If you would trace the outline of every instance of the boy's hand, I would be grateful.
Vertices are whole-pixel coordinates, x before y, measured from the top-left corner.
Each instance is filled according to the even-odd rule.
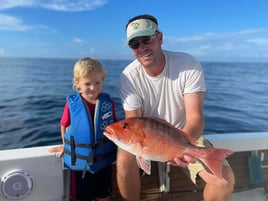
[[[56,153],[56,157],[62,157],[64,153],[64,146],[63,145],[59,146],[53,147],[48,150],[48,152],[52,153]]]

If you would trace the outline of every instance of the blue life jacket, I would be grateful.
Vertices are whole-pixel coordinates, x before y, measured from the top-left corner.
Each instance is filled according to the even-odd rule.
[[[64,136],[64,165],[68,168],[74,170],[81,170],[88,171],[94,173],[115,161],[117,148],[115,144],[103,135],[104,130],[106,126],[114,122],[113,116],[112,103],[111,99],[109,95],[105,93],[101,93],[98,98],[95,109],[94,126],[92,123],[90,112],[86,104],[79,94],[74,94],[67,97],[67,102],[69,107],[71,123],[69,127]]]

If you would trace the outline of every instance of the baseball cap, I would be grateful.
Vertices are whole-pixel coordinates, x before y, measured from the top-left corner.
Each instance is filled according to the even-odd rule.
[[[149,36],[154,35],[156,31],[159,31],[158,25],[154,22],[148,19],[139,19],[132,21],[127,27],[126,31],[127,33],[127,42],[128,42],[132,39],[136,37],[143,36]]]

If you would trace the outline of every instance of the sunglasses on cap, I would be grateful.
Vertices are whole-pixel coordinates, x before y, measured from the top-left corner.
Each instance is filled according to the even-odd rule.
[[[155,37],[155,35],[150,35],[152,36],[144,36],[142,37],[138,40],[130,40],[128,44],[128,46],[132,49],[136,49],[140,46],[140,42],[141,43],[145,45],[151,44]]]

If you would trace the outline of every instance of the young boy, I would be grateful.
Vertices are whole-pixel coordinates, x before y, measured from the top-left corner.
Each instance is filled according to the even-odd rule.
[[[58,150],[52,148],[50,152],[58,151],[57,156],[64,156],[64,162],[65,166],[73,171],[72,173],[75,177],[75,198],[81,201],[89,201],[91,200],[106,201],[110,200],[112,174],[112,162],[115,161],[116,155],[116,146],[103,135],[104,128],[108,125],[116,121],[115,109],[113,101],[108,94],[102,93],[103,87],[103,81],[105,77],[105,71],[100,62],[97,60],[90,58],[84,58],[76,62],[73,72],[73,87],[78,93],[68,96],[66,102],[61,120],[61,134],[63,142],[63,146]]]

